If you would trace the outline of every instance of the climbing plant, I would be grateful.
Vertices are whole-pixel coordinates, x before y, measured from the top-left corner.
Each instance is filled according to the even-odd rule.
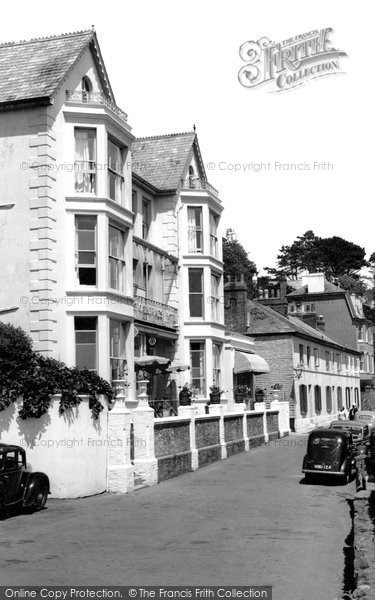
[[[93,372],[71,368],[59,361],[44,356],[32,350],[32,341],[20,327],[0,323],[0,412],[21,396],[23,401],[19,414],[21,419],[38,418],[47,412],[53,395],[61,394],[59,409],[60,415],[80,404],[82,395],[89,396],[89,405],[94,419],[97,419],[100,413],[104,408],[100,400],[101,395],[105,396],[110,404],[114,397],[114,391],[110,384]]]

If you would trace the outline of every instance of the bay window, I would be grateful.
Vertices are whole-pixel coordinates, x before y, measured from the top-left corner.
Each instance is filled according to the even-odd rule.
[[[188,253],[203,253],[203,239],[202,216],[202,207],[188,207]]]
[[[221,353],[222,345],[217,343],[212,344],[213,376],[213,385],[220,387],[221,383],[221,370],[220,366],[221,360]]]
[[[97,317],[78,317],[74,317],[75,334],[76,367],[79,369],[85,369],[96,372],[97,368]]]
[[[96,129],[89,129],[75,128],[75,161],[74,165],[75,177],[75,191],[81,193],[89,193],[94,194],[96,191]]]
[[[206,376],[205,353],[205,341],[190,341],[190,357],[191,367],[192,387],[197,394],[201,395],[205,395],[206,391]]]
[[[190,317],[204,317],[203,292],[203,268],[188,268],[189,288],[189,311]]]
[[[124,178],[123,174],[124,166],[124,149],[115,142],[108,138],[108,194],[111,199],[121,204],[122,202]]]
[[[219,218],[215,214],[210,211],[210,216],[209,220],[210,224],[210,254],[215,257],[217,258],[218,256],[218,233],[217,235],[218,222]]]
[[[219,291],[220,277],[214,274],[211,274],[211,315],[213,321],[219,321]]]
[[[109,287],[117,290],[123,292],[125,291],[125,251],[126,233],[123,231],[111,225],[109,227]]]
[[[110,366],[111,380],[120,380],[124,379],[126,367],[125,351],[126,329],[126,324],[115,320],[110,320]]]
[[[97,265],[96,242],[96,232],[97,220],[96,216],[76,215],[76,266],[78,274],[78,280],[80,285],[96,285],[97,279]]]

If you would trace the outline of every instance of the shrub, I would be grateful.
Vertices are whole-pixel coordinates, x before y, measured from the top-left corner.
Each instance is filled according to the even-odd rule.
[[[43,356],[32,350],[32,341],[21,328],[0,323],[0,412],[20,397],[23,397],[23,405],[18,414],[23,420],[31,417],[38,418],[48,411],[53,394],[61,394],[59,409],[60,414],[78,405],[81,401],[80,395],[87,395],[89,399],[89,406],[95,420],[104,408],[99,399],[100,395],[105,395],[109,403],[114,399],[114,391],[110,384],[95,373],[75,368],[70,368],[63,363],[48,357]]]

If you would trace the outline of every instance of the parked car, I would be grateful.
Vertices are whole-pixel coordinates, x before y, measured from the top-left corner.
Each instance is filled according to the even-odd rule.
[[[355,446],[353,442],[352,434],[348,431],[342,430],[342,431],[331,428],[320,428],[312,431],[309,435],[307,446],[307,452],[303,460],[302,472],[305,474],[305,479],[310,481],[313,477],[320,476],[331,476],[339,477],[344,483],[348,483],[355,470]]]
[[[357,411],[354,417],[354,421],[366,422],[369,427],[370,432],[370,436],[374,431],[375,433],[375,412],[371,411],[364,411],[360,410],[362,411]]]
[[[338,420],[330,423],[329,428],[351,432],[352,434],[354,444],[356,448],[364,445],[369,444],[370,438],[370,433],[368,424],[364,422],[360,422],[355,420]]]
[[[14,506],[22,507],[34,511],[40,510],[45,506],[50,490],[50,484],[48,476],[41,472],[31,472],[27,467],[25,450],[19,446],[4,444],[0,444],[0,512],[9,507]]]

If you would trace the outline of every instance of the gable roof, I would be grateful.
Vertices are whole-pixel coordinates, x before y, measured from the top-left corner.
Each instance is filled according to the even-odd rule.
[[[180,133],[139,138],[134,141],[132,147],[132,169],[134,174],[154,187],[161,191],[172,190],[176,190],[180,185],[193,151],[194,146],[200,158],[200,155],[195,132],[186,132]]]
[[[25,41],[4,43],[0,45],[0,109],[5,110],[18,104],[26,104],[37,103],[50,104],[54,95],[70,70],[76,63],[86,48],[90,46],[105,93],[114,101],[113,93],[104,66],[96,36],[95,31],[89,30],[42,38],[38,38]]]
[[[347,345],[333,339],[329,337],[322,332],[311,327],[306,323],[300,319],[291,316],[285,317],[271,308],[262,304],[248,300],[247,307],[250,314],[250,324],[247,329],[248,334],[252,336],[279,334],[283,334],[299,335],[313,339],[320,343],[325,343],[328,345],[341,348],[345,350],[359,354],[357,350]]]

